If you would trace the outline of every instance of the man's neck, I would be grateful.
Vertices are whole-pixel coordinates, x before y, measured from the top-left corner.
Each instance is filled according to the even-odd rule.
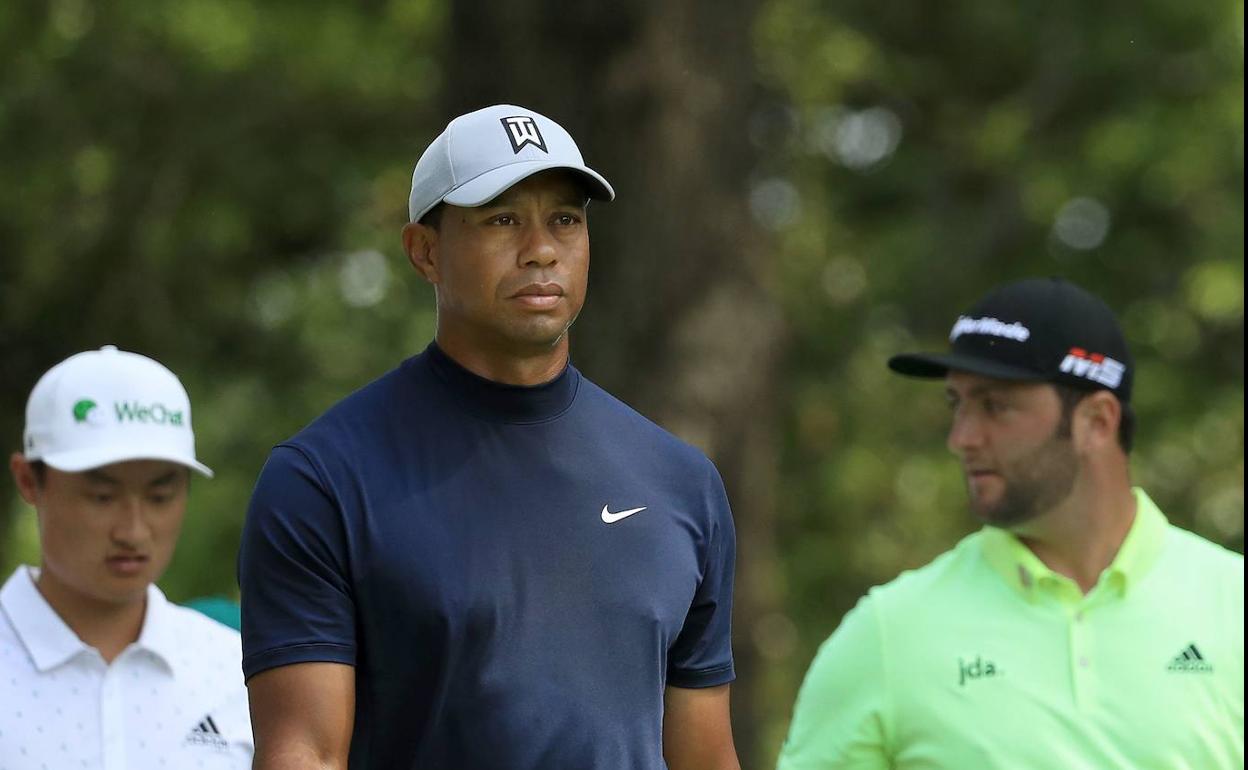
[[[1116,557],[1135,520],[1137,499],[1128,484],[1094,494],[1077,490],[1063,503],[1015,531],[1020,540],[1050,569],[1073,580],[1085,594],[1089,593]]]
[[[480,377],[502,384],[524,386],[541,385],[554,379],[566,368],[569,358],[569,346],[568,337],[565,333],[555,345],[524,350],[503,350],[467,344],[454,336],[439,330],[435,340],[445,354],[461,366]]]
[[[80,595],[50,576],[47,569],[42,569],[36,583],[38,590],[51,607],[82,642],[96,649],[107,663],[111,663],[128,646],[139,639],[146,612],[146,595],[125,603],[111,603],[94,600]]]

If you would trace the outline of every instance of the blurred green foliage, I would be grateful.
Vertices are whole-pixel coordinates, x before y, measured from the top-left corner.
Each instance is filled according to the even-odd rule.
[[[1119,310],[1138,361],[1136,478],[1176,522],[1237,550],[1243,550],[1243,9],[1239,1],[1114,3],[938,4],[769,0],[752,16],[756,82],[725,84],[771,95],[724,130],[749,131],[761,162],[741,194],[774,241],[769,289],[789,331],[777,402],[782,432],[776,515],[781,610],[738,627],[738,644],[754,644],[770,665],[748,676],[767,720],[758,746],[742,746],[746,767],[767,765],[780,743],[798,682],[816,646],[867,587],[927,561],[972,529],[957,468],[942,447],[947,415],[939,385],[892,377],[883,361],[903,349],[941,348],[952,318],[991,285],[1027,275],[1062,274],[1093,289]],[[73,352],[109,343],[151,354],[180,374],[191,393],[201,456],[219,475],[196,483],[179,554],[162,585],[175,601],[210,594],[235,596],[234,559],[246,499],[268,449],[337,399],[421,348],[433,333],[432,294],[416,282],[398,247],[412,162],[448,117],[435,109],[448,49],[442,3],[195,0],[169,4],[21,0],[0,5],[0,180],[0,434],[18,447],[25,398],[39,373]],[[37,558],[36,522],[8,485],[0,525],[0,571]],[[558,61],[596,54],[570,43]]]
[[[438,5],[398,3],[368,9],[332,3],[256,3],[210,0],[160,5],[59,0],[48,3],[9,3],[0,8],[0,284],[0,335],[6,411],[0,417],[0,434],[19,447],[24,399],[40,373],[71,353],[109,343],[150,354],[180,374],[191,395],[200,456],[218,472],[216,480],[196,482],[178,555],[162,584],[175,600],[209,594],[235,595],[234,558],[246,498],[270,446],[428,340],[433,327],[431,294],[417,289],[397,250],[412,165],[428,134],[426,109],[438,83],[435,40],[440,10]],[[33,515],[14,498],[10,519],[0,518],[0,568],[37,558],[37,534]]]

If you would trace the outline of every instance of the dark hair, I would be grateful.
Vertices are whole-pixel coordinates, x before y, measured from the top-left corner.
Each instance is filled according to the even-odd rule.
[[[439,202],[418,220],[419,223],[429,227],[436,231],[440,226],[443,211],[446,204],[443,202]]]
[[[1062,435],[1069,435],[1073,410],[1082,400],[1098,390],[1078,388],[1070,385],[1054,383],[1054,387],[1062,405],[1062,416],[1059,430]],[[1121,417],[1117,436],[1119,445],[1125,453],[1129,454],[1132,450],[1135,430],[1135,416],[1131,405],[1120,401],[1121,409]]]

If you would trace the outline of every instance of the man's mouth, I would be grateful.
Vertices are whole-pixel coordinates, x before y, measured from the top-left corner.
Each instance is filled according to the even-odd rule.
[[[121,576],[133,576],[143,571],[150,560],[148,556],[139,554],[127,554],[106,557],[106,563],[110,571]]]
[[[526,285],[511,296],[525,306],[541,309],[553,307],[561,301],[564,295],[564,288],[556,283],[535,283]]]

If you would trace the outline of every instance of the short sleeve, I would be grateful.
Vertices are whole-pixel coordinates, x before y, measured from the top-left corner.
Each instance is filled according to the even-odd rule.
[[[711,528],[700,582],[680,633],[669,651],[667,684],[674,687],[699,688],[716,686],[732,682],[735,676],[731,646],[731,626],[732,600],[735,564],[735,532],[730,508],[720,475],[708,461],[710,478],[703,495],[703,502],[710,514]]]
[[[249,506],[243,530],[238,563],[241,604],[243,671],[247,678],[270,668],[304,662],[334,662],[354,665],[356,652],[354,604],[349,577],[346,538],[341,513],[308,458],[299,450],[287,444],[275,447],[260,475]]]
[[[846,615],[840,626],[820,648],[808,672],[798,695],[788,736],[780,755],[777,770],[887,770],[891,765],[885,746],[884,709],[888,695],[884,672],[881,635],[871,598],[866,596]]]

